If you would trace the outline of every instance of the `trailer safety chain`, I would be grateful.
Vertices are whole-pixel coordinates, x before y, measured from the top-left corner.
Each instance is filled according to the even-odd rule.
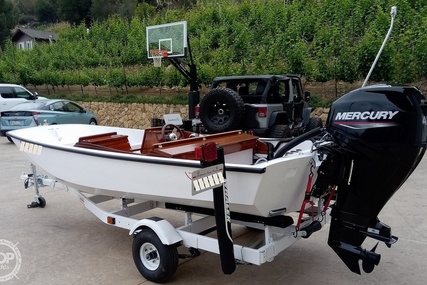
[[[24,185],[25,189],[29,189],[28,188],[30,185],[30,179],[33,175],[32,173],[30,174],[28,174],[26,179],[24,181]]]
[[[27,177],[24,181],[24,188],[27,189],[31,186],[36,185],[36,184],[40,187],[44,186],[43,185],[43,179],[47,178],[47,176],[39,174],[36,176],[32,173],[26,174],[27,176]]]
[[[314,220],[314,202],[310,200],[311,196],[310,194],[311,192],[313,175],[314,175],[313,171],[315,164],[314,159],[310,160],[310,171],[306,188],[304,199],[303,201],[300,209],[296,227],[295,226],[295,231],[294,236],[296,237],[298,234],[302,220],[302,217],[304,213],[305,208],[307,204],[310,204],[312,208],[312,214],[311,212],[312,220]]]

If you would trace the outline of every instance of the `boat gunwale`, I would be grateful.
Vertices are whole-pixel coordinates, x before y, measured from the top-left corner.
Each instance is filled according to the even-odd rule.
[[[19,140],[22,143],[30,143],[44,147],[68,152],[112,159],[129,161],[146,163],[167,165],[183,167],[190,167],[203,168],[200,162],[196,161],[172,158],[167,158],[147,156],[136,153],[128,152],[130,153],[104,150],[97,150],[64,145],[59,146],[51,144],[35,141],[30,139],[26,139],[8,132],[9,137]],[[242,165],[240,166],[236,164],[231,165],[226,163],[225,168],[226,171],[237,172],[243,172],[255,174],[262,174],[266,172],[266,167],[256,167],[256,165]]]

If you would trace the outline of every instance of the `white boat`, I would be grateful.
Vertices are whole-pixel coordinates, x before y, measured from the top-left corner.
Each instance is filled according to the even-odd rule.
[[[224,148],[230,211],[266,217],[281,213],[297,212],[301,205],[310,172],[319,164],[317,153],[311,151],[311,142],[300,145],[298,150],[283,157],[271,160],[266,159],[266,144],[254,136],[237,131],[200,137],[184,138],[176,141],[160,142],[162,128],[158,127],[142,130],[90,125],[52,125],[18,130],[9,133],[15,143],[31,162],[46,172],[57,181],[86,193],[106,195],[117,197],[150,200],[202,207],[212,208],[212,193],[207,191],[193,195],[191,173],[202,169],[201,162],[194,157],[195,149],[208,142],[220,143]]]
[[[230,274],[236,269],[236,260],[258,265],[272,260],[275,256],[302,237],[307,238],[331,218],[328,243],[351,271],[360,274],[360,261],[365,272],[369,273],[379,264],[381,256],[376,251],[376,244],[370,251],[361,247],[367,237],[383,242],[389,247],[398,240],[391,233],[391,228],[379,220],[378,216],[384,206],[417,167],[427,148],[427,107],[425,97],[415,87],[383,85],[364,87],[392,29],[396,8],[392,7],[390,29],[362,87],[343,96],[332,104],[326,125],[320,138],[320,129],[308,132],[282,146],[259,138],[239,131],[203,136],[193,135],[174,126],[172,131],[166,131],[166,127],[140,130],[89,125],[53,125],[10,131],[8,135],[33,164],[41,168],[54,178],[50,180],[38,176],[34,166],[32,174],[23,177],[36,188],[35,205],[44,206],[45,202],[38,192],[38,185],[53,185],[59,181],[70,188],[90,211],[106,223],[129,229],[134,238],[132,252],[136,267],[146,279],[156,282],[166,282],[174,273],[178,264],[177,246],[183,245],[191,250],[189,257],[197,257],[197,250],[201,249],[220,254],[223,273]],[[176,228],[160,217],[132,219],[133,215],[161,205],[166,208],[185,211],[185,225]],[[233,244],[231,222],[264,230],[264,240],[249,246]],[[101,209],[96,205],[108,200],[109,196],[120,198],[121,210],[110,212]],[[202,214],[203,218],[193,221],[192,213]],[[205,235],[216,230],[217,240]]]
[[[106,223],[126,228],[135,236],[132,250],[136,266],[143,276],[155,282],[164,282],[175,272],[178,262],[177,246],[183,245],[189,248],[203,249],[220,254],[224,273],[231,274],[236,268],[235,259],[259,265],[271,260],[280,252],[302,237],[308,237],[323,226],[332,214],[328,243],[351,271],[360,274],[360,261],[365,272],[370,273],[380,261],[380,254],[375,252],[376,246],[371,250],[363,249],[362,244],[367,237],[383,242],[389,247],[397,241],[390,227],[380,222],[378,216],[384,206],[417,166],[427,149],[427,108],[424,97],[415,87],[380,85],[357,89],[343,96],[332,104],[325,130],[316,129],[272,149],[272,142],[238,131],[196,137],[174,126],[172,130],[158,127],[141,130],[90,125],[56,125],[35,127],[7,133],[30,161],[53,177],[55,181],[77,190],[76,195],[86,207]],[[232,222],[264,230],[264,240],[260,246],[251,247],[233,244],[229,230]],[[186,212],[184,226],[176,228],[162,218],[154,217],[141,220],[131,219],[133,210],[143,211],[158,206]],[[123,208],[110,214],[97,208],[97,203],[108,200],[108,196],[120,198]],[[207,153],[211,145],[216,154],[218,144],[224,152],[224,164]],[[218,240],[205,236],[215,228],[218,235]],[[227,187],[221,187],[224,196],[222,200],[215,198],[224,181]],[[193,222],[191,213],[203,214],[204,218]],[[32,178],[38,177],[34,170]]]

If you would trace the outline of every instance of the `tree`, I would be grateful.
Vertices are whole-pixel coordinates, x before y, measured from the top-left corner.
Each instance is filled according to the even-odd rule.
[[[35,22],[37,20],[35,15],[34,14],[35,8],[35,4],[36,0],[13,0],[14,5],[18,12],[19,16],[19,24],[23,24],[23,25],[27,24],[31,22]]]
[[[35,7],[35,12],[37,17],[40,22],[45,23],[53,23],[57,22],[58,18],[58,10],[56,5],[55,0],[36,0]]]
[[[11,30],[16,24],[18,19],[18,15],[17,11],[9,0],[0,0],[0,47],[3,47],[6,40],[10,37],[11,31]]]
[[[75,25],[78,25],[84,21],[87,21],[90,17],[90,11],[92,4],[92,0],[57,0],[58,5],[61,19],[69,22]]]
[[[93,18],[100,21],[105,20],[110,16],[116,14],[122,17],[129,18],[129,19],[134,16],[134,12],[137,6],[138,2],[137,0],[92,0],[91,14]]]

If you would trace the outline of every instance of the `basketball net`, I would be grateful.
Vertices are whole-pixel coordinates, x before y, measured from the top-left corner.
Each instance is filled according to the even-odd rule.
[[[161,67],[162,63],[162,58],[167,57],[168,54],[166,50],[152,49],[154,50],[150,50],[150,54],[153,60],[154,67]]]

